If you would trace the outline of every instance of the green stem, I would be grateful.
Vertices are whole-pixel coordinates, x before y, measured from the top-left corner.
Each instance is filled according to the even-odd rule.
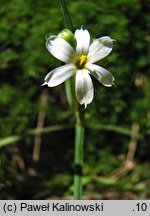
[[[75,134],[75,156],[74,160],[75,166],[74,185],[74,199],[76,200],[80,200],[82,197],[82,182],[83,164],[83,154],[84,134],[85,129],[83,125],[84,112],[83,114],[82,111],[80,111],[76,113],[76,117]]]
[[[64,19],[66,23],[67,28],[71,31],[73,31],[73,26],[69,12],[66,5],[65,0],[60,0],[60,4],[64,18]]]
[[[74,78],[72,77],[66,81],[65,84],[65,88],[66,92],[67,100],[73,112],[74,112],[75,108],[75,96],[73,88],[74,88]],[[73,32],[73,26],[69,12],[66,5],[65,0],[59,0],[60,2],[61,9],[63,14],[66,25],[66,26],[69,30]]]

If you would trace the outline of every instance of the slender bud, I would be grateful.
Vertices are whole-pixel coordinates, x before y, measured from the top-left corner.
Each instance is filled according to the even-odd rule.
[[[62,38],[66,41],[74,48],[76,48],[76,40],[72,32],[68,29],[65,29],[61,31],[58,35],[58,37]]]

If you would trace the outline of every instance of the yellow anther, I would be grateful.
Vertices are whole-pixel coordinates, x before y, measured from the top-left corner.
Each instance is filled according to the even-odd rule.
[[[87,56],[85,55],[81,55],[80,57],[76,62],[76,67],[79,69],[84,69],[84,67],[87,62]]]
[[[87,61],[87,56],[83,55],[80,57],[79,65],[80,63],[80,66],[85,65]]]

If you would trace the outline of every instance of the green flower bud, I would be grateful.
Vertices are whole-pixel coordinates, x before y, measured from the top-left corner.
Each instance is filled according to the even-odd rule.
[[[62,38],[66,41],[74,48],[76,48],[76,43],[77,43],[75,38],[72,32],[68,29],[65,29],[61,31],[58,35],[58,37]]]

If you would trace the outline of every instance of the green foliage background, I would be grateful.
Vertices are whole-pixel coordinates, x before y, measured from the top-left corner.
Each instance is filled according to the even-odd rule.
[[[59,1],[46,0],[42,1],[25,0],[11,0],[7,1],[1,0],[0,15],[0,45],[1,49],[0,58],[0,132],[1,140],[16,135],[22,136],[20,140],[9,145],[1,146],[0,153],[0,199],[28,199],[63,198],[72,194],[72,188],[74,137],[74,129],[67,129],[42,135],[42,143],[40,155],[40,161],[36,163],[32,161],[32,156],[34,141],[34,136],[27,133],[29,129],[36,128],[38,115],[41,109],[40,98],[43,90],[47,89],[49,97],[44,110],[46,112],[45,127],[57,124],[71,124],[74,120],[69,110],[63,85],[50,89],[40,86],[43,82],[46,74],[52,69],[60,65],[59,61],[52,57],[45,47],[45,37],[54,34],[58,34],[65,26],[59,3]],[[150,182],[149,162],[150,156],[149,130],[150,122],[150,97],[149,62],[149,25],[150,21],[148,0],[116,0],[112,1],[106,0],[71,0],[67,2],[75,30],[83,25],[91,34],[95,38],[108,35],[116,40],[112,53],[100,64],[105,66],[115,77],[116,88],[106,88],[93,79],[95,90],[94,101],[88,107],[86,111],[86,121],[92,125],[102,124],[101,130],[87,129],[86,134],[85,147],[84,194],[90,196],[89,199],[98,194],[98,198],[111,198],[106,195],[112,192],[115,198],[121,199],[128,198],[133,199],[150,198],[150,193],[148,189]],[[136,165],[134,169],[122,178],[113,179],[106,177],[115,169],[122,165],[126,157],[131,137],[108,128],[112,126],[130,130],[133,122],[138,123],[140,128],[140,136],[135,157]],[[22,162],[23,160],[24,168],[14,165],[14,158],[17,154]],[[97,181],[91,176],[104,176]]]

